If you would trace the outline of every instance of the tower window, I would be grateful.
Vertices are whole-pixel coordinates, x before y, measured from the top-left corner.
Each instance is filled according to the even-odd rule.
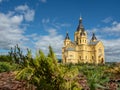
[[[76,41],[78,42],[78,36]]]
[[[81,55],[80,58],[81,60]]]
[[[92,56],[92,59],[94,59],[94,56]]]

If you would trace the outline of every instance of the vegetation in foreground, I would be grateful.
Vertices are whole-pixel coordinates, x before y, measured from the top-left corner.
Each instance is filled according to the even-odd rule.
[[[120,77],[120,66],[116,64],[95,65],[93,64],[78,64],[72,65],[74,64],[68,64],[64,65],[60,63],[56,62],[58,61],[51,47],[49,47],[49,51],[48,55],[46,55],[40,50],[39,50],[34,58],[33,59],[31,50],[27,49],[27,54],[25,55],[24,56],[21,50],[18,46],[18,45],[14,47],[16,48],[11,48],[11,50],[9,53],[9,55],[4,55],[0,56],[0,73],[3,72],[8,72],[13,71],[16,75],[16,79],[21,81],[25,81],[27,85],[25,86],[29,86],[29,84],[31,84],[35,86],[37,90],[80,90],[84,89],[91,90],[98,90],[96,89],[102,90],[107,89],[111,89],[111,87],[109,85],[110,81],[118,77]],[[120,84],[119,80],[117,83],[118,86]],[[119,87],[118,88],[119,90]]]

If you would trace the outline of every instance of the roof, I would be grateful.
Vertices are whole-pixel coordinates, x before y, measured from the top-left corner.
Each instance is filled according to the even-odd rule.
[[[79,19],[79,24],[77,28],[77,30],[78,32],[81,28],[84,32],[84,28],[82,22],[82,18]]]
[[[74,51],[75,49],[71,47],[67,48],[68,51]]]
[[[70,39],[67,31],[65,39]]]
[[[87,44],[91,45],[95,45],[100,41],[91,41]]]
[[[95,37],[95,33],[94,32],[91,39],[92,41],[97,40],[96,35]]]

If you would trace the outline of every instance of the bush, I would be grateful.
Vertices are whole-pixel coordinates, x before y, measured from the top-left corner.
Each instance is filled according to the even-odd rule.
[[[0,55],[0,62],[11,62],[11,59],[9,55]]]
[[[17,66],[14,64],[11,65],[10,63],[6,62],[0,62],[0,73],[3,72],[7,72],[15,70]]]

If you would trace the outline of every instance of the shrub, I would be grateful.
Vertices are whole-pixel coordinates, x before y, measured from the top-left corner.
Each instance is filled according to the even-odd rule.
[[[7,72],[11,71],[16,70],[17,65],[13,64],[11,65],[10,63],[6,62],[0,62],[0,73],[3,72]]]

